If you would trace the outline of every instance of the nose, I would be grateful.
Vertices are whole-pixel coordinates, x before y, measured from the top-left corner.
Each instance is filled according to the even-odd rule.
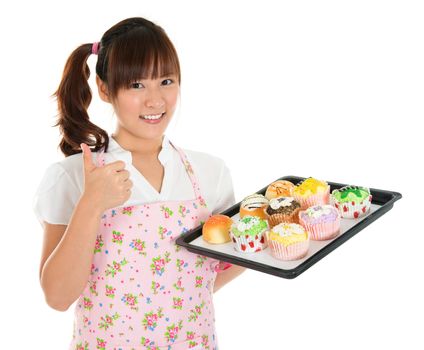
[[[148,92],[146,96],[145,105],[149,108],[157,110],[157,109],[161,108],[165,105],[165,101],[163,97],[158,89],[151,89]]]

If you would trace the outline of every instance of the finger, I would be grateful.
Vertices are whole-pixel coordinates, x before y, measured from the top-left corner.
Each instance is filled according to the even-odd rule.
[[[128,180],[123,183],[126,185],[126,188],[131,188],[133,187],[133,183],[129,178]]]
[[[131,190],[132,187],[127,185],[128,184],[124,184],[123,190],[126,192],[129,190]]]
[[[106,165],[105,168],[111,168],[113,170],[117,171],[121,171],[125,169],[126,163],[124,161],[120,160],[113,162]]]
[[[124,169],[124,170],[119,171],[120,178],[122,181],[126,181],[130,178],[130,174],[128,170]]]
[[[92,153],[90,149],[85,143],[81,143],[80,146],[83,152],[83,160],[84,172],[89,172],[93,170],[96,166],[93,161],[92,157]]]

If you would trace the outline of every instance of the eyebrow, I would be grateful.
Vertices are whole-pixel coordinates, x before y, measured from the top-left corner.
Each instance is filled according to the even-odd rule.
[[[163,78],[169,76],[176,75],[176,73],[171,73],[173,72],[169,73],[165,73],[167,74],[161,76],[160,78]]]
[[[158,78],[160,79],[170,76],[175,75],[175,76],[178,74],[174,73],[167,73],[164,75],[162,75]],[[150,78],[147,77],[143,77],[139,78],[141,80],[145,80]]]

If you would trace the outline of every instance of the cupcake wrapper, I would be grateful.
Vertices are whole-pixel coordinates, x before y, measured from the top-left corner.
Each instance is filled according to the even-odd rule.
[[[244,253],[252,253],[260,251],[265,249],[268,244],[267,237],[265,233],[268,230],[265,230],[255,236],[243,235],[238,237],[234,235],[230,231],[230,236],[232,240],[235,244],[234,248],[238,251]]]
[[[299,211],[300,213],[300,208],[296,208],[291,215],[281,214],[276,214],[268,215],[267,219],[269,224],[271,228],[283,222],[288,223],[299,223],[298,219]]]
[[[331,204],[336,207],[340,214],[342,218],[355,219],[364,216],[369,212],[371,205],[372,196],[371,195],[362,202],[351,202],[341,203],[336,200],[332,195],[331,198]]]
[[[328,186],[326,191],[322,193],[312,195],[306,198],[295,194],[294,196],[297,201],[301,204],[301,209],[303,210],[315,205],[320,205],[329,204],[330,202],[330,186]]]
[[[299,220],[300,224],[304,227],[306,231],[308,231],[311,240],[321,241],[322,240],[328,240],[334,238],[339,235],[340,231],[340,220],[339,216],[334,222],[311,224],[306,223],[300,216]]]
[[[297,260],[302,258],[307,255],[309,247],[309,237],[308,240],[300,242],[295,243],[287,246],[285,246],[281,243],[277,242],[278,241],[269,240],[269,245],[273,256],[278,259],[287,261],[292,260]]]

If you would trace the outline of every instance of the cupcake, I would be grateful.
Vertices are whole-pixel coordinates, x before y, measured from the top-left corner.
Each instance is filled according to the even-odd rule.
[[[240,206],[240,218],[243,218],[245,216],[257,216],[265,220],[266,216],[264,212],[265,207],[267,206],[269,201],[263,195],[255,193],[243,199]]]
[[[302,209],[306,209],[311,206],[316,205],[320,205],[329,204],[330,187],[325,181],[321,181],[310,177],[301,182],[295,187],[294,192],[294,197],[301,205]]]
[[[257,252],[262,250],[267,247],[267,242],[265,233],[269,230],[267,221],[256,216],[245,216],[238,221],[239,222],[233,224],[230,231],[230,236],[232,240],[235,244],[235,249],[240,252],[247,253]]]
[[[272,255],[276,258],[282,260],[295,260],[303,258],[307,254],[309,247],[309,234],[301,225],[293,223],[281,223],[271,229],[268,233],[268,242]]]
[[[364,187],[354,186],[346,186],[336,190],[332,191],[331,196],[331,202],[339,211],[342,218],[358,218],[365,215],[369,212],[371,206],[372,196],[369,189]]]
[[[337,209],[330,205],[316,205],[309,208],[299,213],[299,223],[309,232],[311,240],[326,240],[331,239],[337,236],[340,232],[340,215]]]
[[[265,197],[269,200],[279,197],[291,197],[293,196],[294,184],[289,181],[285,180],[278,180],[270,184],[266,190]]]
[[[298,223],[298,214],[301,209],[300,203],[296,201],[293,197],[278,197],[270,200],[269,205],[266,207],[265,212],[267,215],[268,222],[271,227],[275,226],[283,222],[290,223]]]

